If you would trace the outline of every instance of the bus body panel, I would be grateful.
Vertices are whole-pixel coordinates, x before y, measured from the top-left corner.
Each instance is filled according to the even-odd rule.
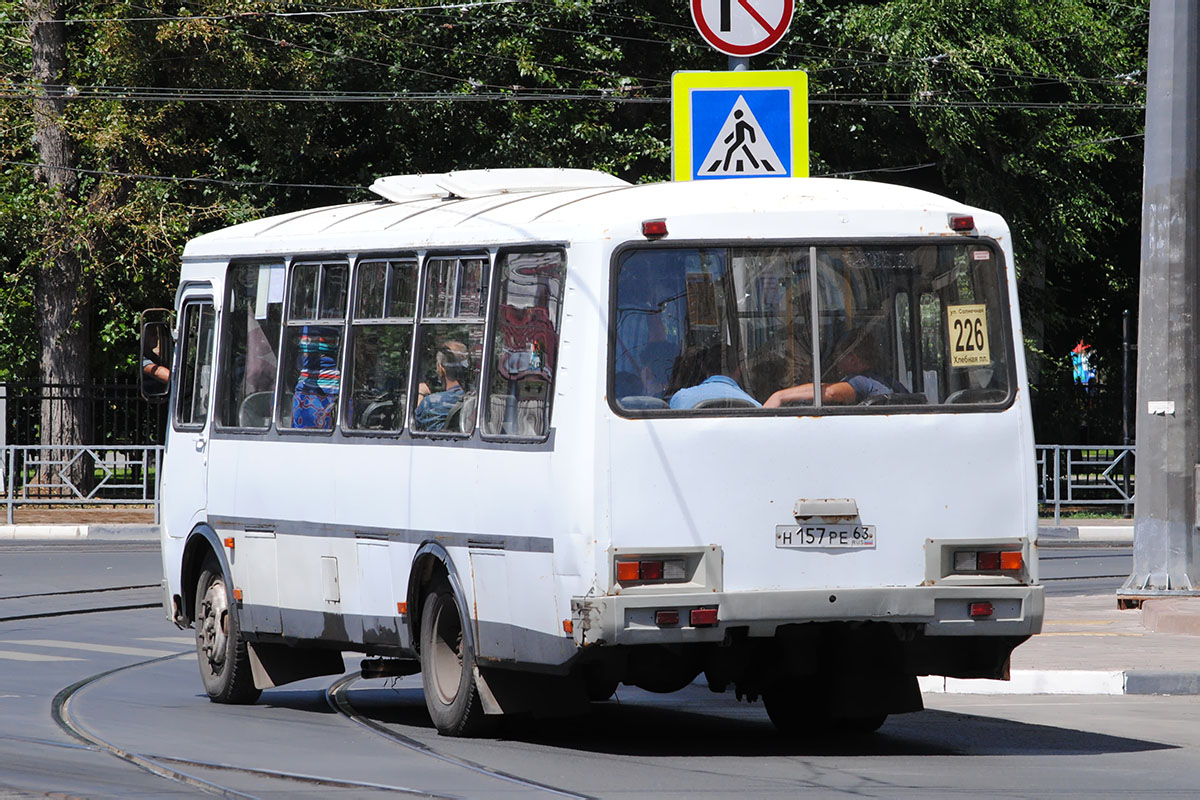
[[[1003,414],[907,415],[901,430],[896,430],[896,417],[774,418],[752,430],[732,427],[720,419],[658,420],[612,420],[612,545],[618,547],[721,544],[725,554],[724,578],[726,590],[821,587],[917,586],[925,579],[924,539],[969,539],[1028,536],[1024,511],[1029,495],[1021,473],[1011,466],[1027,455],[1017,422],[1021,411],[1013,408]],[[797,524],[794,511],[797,501],[844,497],[855,501],[863,524],[877,526],[876,546],[870,550],[776,548],[776,525]],[[962,443],[930,455],[932,441]]]

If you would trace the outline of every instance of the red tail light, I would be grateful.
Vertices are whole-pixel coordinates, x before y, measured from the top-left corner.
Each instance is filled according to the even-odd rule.
[[[971,618],[979,618],[990,617],[994,612],[994,607],[991,602],[984,601],[980,602],[973,602],[969,604],[968,613]]]

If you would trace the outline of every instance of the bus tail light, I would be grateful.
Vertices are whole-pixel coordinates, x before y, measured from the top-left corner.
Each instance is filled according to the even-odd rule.
[[[617,582],[625,584],[636,582],[684,582],[687,578],[686,560],[682,558],[656,558],[652,559],[642,559],[620,560],[616,562],[616,576]]]
[[[975,226],[973,216],[967,215],[951,215],[949,218],[949,226],[953,231],[960,232],[969,232],[973,230]]]
[[[714,607],[692,609],[689,616],[691,625],[694,627],[717,625],[718,621],[718,609]]]
[[[974,602],[969,604],[968,611],[969,616],[974,619],[990,617],[994,612],[994,608],[993,603],[986,601]]]
[[[1024,568],[1023,553],[1019,551],[975,551],[956,551],[954,555],[954,571],[958,573],[983,572],[1019,572]]]
[[[655,615],[655,621],[657,625],[663,626],[678,625],[680,618],[678,610],[658,610]]]

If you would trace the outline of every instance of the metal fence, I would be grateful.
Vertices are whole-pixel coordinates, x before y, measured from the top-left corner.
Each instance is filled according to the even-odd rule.
[[[94,446],[36,445],[9,445],[3,449],[3,481],[7,523],[13,525],[16,506],[95,507],[141,506],[153,509],[155,523],[159,523],[159,486],[163,449],[161,445],[98,447]]]
[[[1122,445],[1101,446],[1061,445],[1040,445],[1036,447],[1039,505],[1044,510],[1052,510],[1055,522],[1059,523],[1063,508],[1106,506],[1110,510],[1125,513],[1132,511],[1135,495],[1135,479],[1134,475],[1135,447]]]
[[[158,484],[166,422],[165,405],[150,404],[141,398],[137,384],[101,380],[91,385],[0,382],[0,502],[4,503],[8,525],[12,524],[16,507],[118,509],[139,506],[153,511],[155,523],[159,518]],[[89,445],[70,445],[41,442],[43,431],[55,431],[68,416],[85,421],[78,438]]]
[[[84,413],[80,416],[89,422],[89,429],[81,432],[80,440],[105,446],[121,444],[138,446],[164,443],[166,421],[165,404],[149,404],[140,395],[138,384],[102,381],[90,385],[27,383],[12,382],[0,384],[0,446],[42,444],[41,435],[43,429],[53,429],[56,421],[65,417],[70,409],[82,404]]]
[[[10,525],[17,506],[93,507],[118,508],[135,505],[153,510],[155,522],[159,521],[159,481],[166,421],[165,406],[149,404],[142,400],[136,384],[98,383],[92,386],[0,383],[0,489]],[[1052,512],[1057,523],[1064,509],[1104,507],[1112,511],[1129,513],[1134,501],[1134,447],[1128,446],[1039,445],[1036,449],[1038,501],[1041,512]],[[63,414],[67,403],[87,402],[92,446],[42,445],[40,439],[44,414]]]

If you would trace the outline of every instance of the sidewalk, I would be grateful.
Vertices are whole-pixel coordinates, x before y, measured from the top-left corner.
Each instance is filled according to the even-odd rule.
[[[1039,519],[1037,543],[1039,547],[1094,546],[1123,546],[1132,544],[1134,532],[1134,523],[1132,519],[1063,519],[1056,525],[1052,518]]]
[[[66,542],[83,539],[142,540],[158,540],[159,526],[153,523],[154,515],[152,510],[137,508],[124,510],[27,507],[19,509],[15,517],[15,525],[0,524],[0,541],[26,540]],[[5,519],[0,515],[0,523]]]
[[[973,694],[1085,694],[1089,695],[1152,694],[1157,695],[1200,694],[1200,597],[1146,601],[1142,610],[1118,610],[1115,594],[1047,597],[1043,632],[1018,647],[1013,654],[1011,681],[967,680],[922,677],[922,691]]]

